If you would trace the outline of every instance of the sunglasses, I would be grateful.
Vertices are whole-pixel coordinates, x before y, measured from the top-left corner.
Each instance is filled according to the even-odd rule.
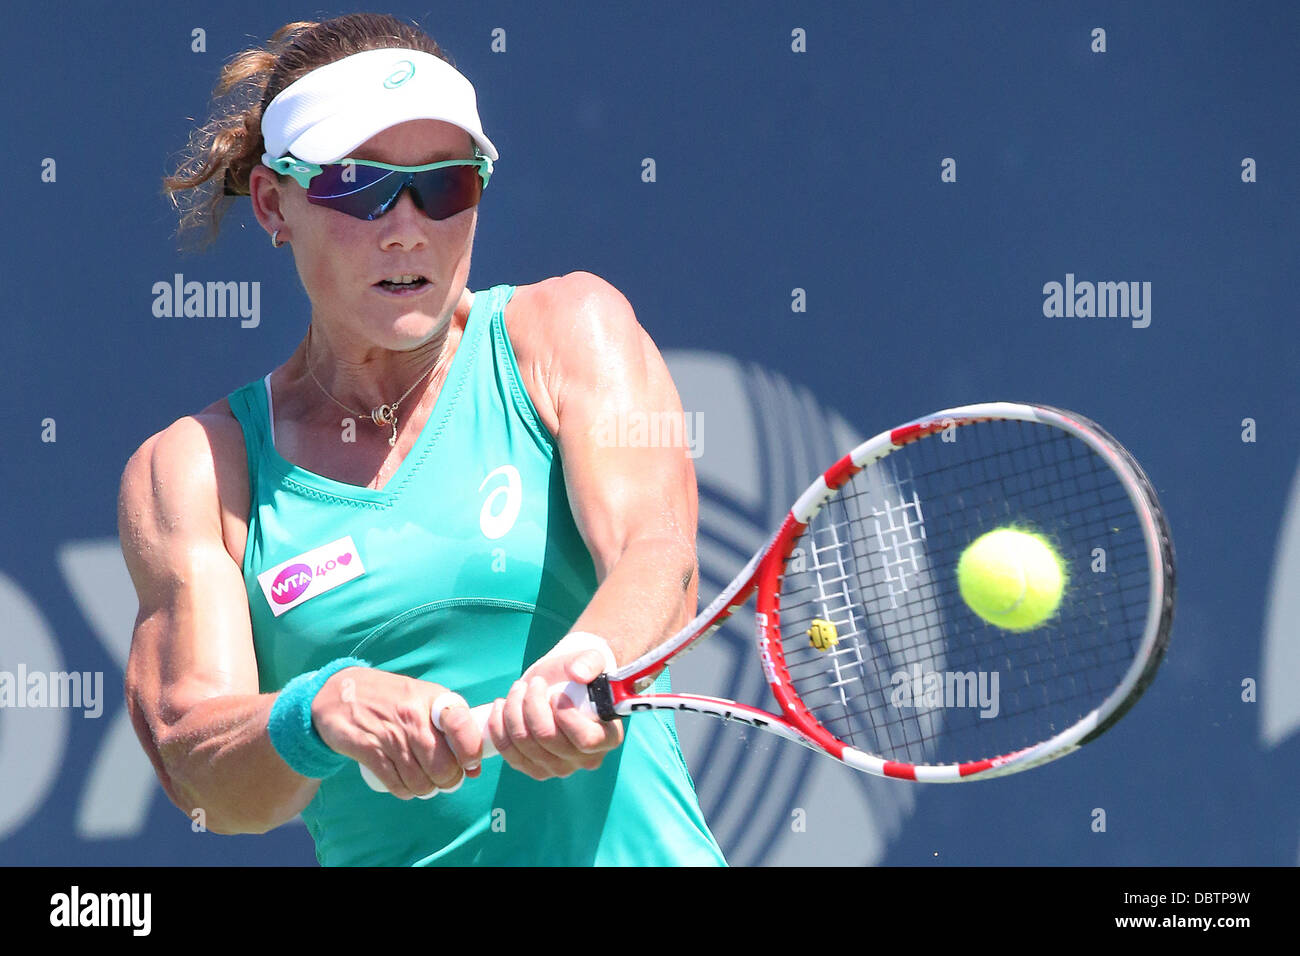
[[[286,155],[268,165],[277,172],[291,177],[307,190],[307,201],[371,222],[386,213],[395,205],[403,190],[409,188],[415,205],[434,220],[446,219],[476,205],[491,176],[493,161],[481,154],[471,159],[455,159],[417,166],[398,166],[365,160],[347,159],[333,164],[313,164]]]

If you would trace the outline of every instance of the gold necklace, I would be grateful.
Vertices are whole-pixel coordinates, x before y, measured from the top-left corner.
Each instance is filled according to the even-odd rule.
[[[332,395],[315,376],[310,363],[310,349],[312,328],[309,324],[306,360],[308,374],[324,394],[337,405],[356,417],[364,419],[368,418],[380,427],[391,426],[392,430],[388,443],[394,447],[396,442],[398,418],[397,413],[400,405],[437,365],[437,358],[430,366],[397,401],[376,406],[368,413],[357,411],[344,404]]]

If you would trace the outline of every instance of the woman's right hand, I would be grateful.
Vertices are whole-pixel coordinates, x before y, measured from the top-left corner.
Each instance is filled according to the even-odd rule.
[[[313,700],[312,723],[325,744],[336,752],[352,758],[369,768],[395,796],[404,799],[457,787],[464,776],[478,777],[482,758],[482,734],[465,706],[445,708],[444,732],[433,727],[431,709],[433,702],[448,691],[441,685],[365,667],[349,667],[332,675]]]

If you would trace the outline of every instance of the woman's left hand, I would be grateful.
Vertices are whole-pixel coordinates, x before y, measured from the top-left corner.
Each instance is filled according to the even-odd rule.
[[[552,685],[573,681],[584,684],[590,683],[606,669],[606,660],[601,651],[594,649],[571,651],[558,648],[536,662],[511,689],[506,698],[496,700],[486,729],[503,758],[514,768],[537,780],[568,776],[578,770],[592,770],[599,767],[606,754],[620,745],[624,735],[622,720],[606,722],[576,707],[562,694],[551,695],[548,691]]]

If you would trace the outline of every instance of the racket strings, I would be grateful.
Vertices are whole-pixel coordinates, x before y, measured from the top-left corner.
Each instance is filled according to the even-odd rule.
[[[838,694],[842,707],[849,708],[851,685],[864,679],[867,673],[867,662],[862,655],[865,642],[865,623],[850,589],[853,578],[845,561],[850,526],[848,522],[831,523],[827,530],[828,543],[820,547],[814,538],[810,543],[818,591],[816,600],[821,618],[833,622],[844,639],[829,649],[826,655],[834,678],[827,686]]]
[[[910,444],[856,475],[815,517],[785,568],[780,611],[783,649],[795,691],[829,732],[852,746],[883,757],[915,763],[947,763],[981,759],[1028,747],[1065,729],[1102,702],[1126,674],[1142,636],[1149,589],[1145,543],[1131,501],[1110,465],[1082,440],[1057,428],[1027,422],[995,421],[955,427],[951,441],[937,435]],[[1025,634],[1007,631],[982,621],[965,604],[957,588],[956,563],[965,547],[984,533],[1007,525],[1042,534],[1056,547],[1068,571],[1067,591],[1056,617]],[[836,632],[835,644],[819,651],[807,636],[814,620],[830,621]]]

